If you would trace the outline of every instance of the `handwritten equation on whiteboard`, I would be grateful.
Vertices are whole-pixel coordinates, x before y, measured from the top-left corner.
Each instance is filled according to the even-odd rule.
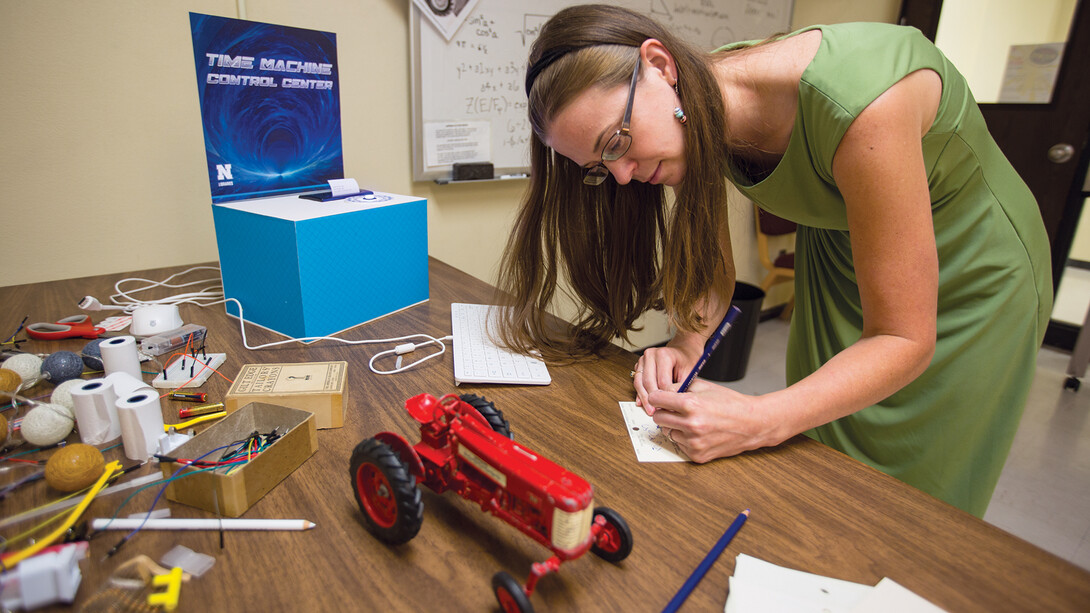
[[[658,425],[634,402],[619,402],[626,427],[639,462],[685,462],[689,460],[675,444],[669,440]]]

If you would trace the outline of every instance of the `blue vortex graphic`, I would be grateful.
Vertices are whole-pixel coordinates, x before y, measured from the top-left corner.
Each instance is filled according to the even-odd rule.
[[[324,186],[327,179],[343,177],[339,90],[337,83],[336,34],[190,13],[194,52],[213,202],[218,202],[278,193],[291,193]],[[260,59],[332,64],[330,75],[260,69]],[[227,67],[214,60],[212,66],[206,53],[253,58],[253,68]],[[242,77],[277,86],[209,84],[208,74]],[[304,89],[284,87],[284,78],[312,81],[332,81],[332,89]],[[229,164],[230,180],[225,182],[218,168]]]

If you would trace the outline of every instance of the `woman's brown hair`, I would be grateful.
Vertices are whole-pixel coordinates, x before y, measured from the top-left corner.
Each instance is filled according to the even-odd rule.
[[[700,330],[705,324],[696,312],[701,300],[710,293],[729,301],[735,277],[726,217],[725,141],[725,112],[720,90],[710,67],[710,54],[691,47],[650,18],[627,9],[605,5],[577,5],[558,12],[543,27],[530,52],[528,76],[529,113],[532,129],[530,182],[500,264],[497,301],[511,308],[505,311],[499,331],[500,342],[522,353],[536,348],[548,361],[568,361],[599,352],[616,336],[626,339],[640,315],[653,308],[664,308],[673,323],[684,330]],[[688,120],[685,131],[686,176],[676,189],[674,206],[668,206],[664,187],[635,182],[620,186],[610,174],[601,186],[584,186],[582,168],[545,145],[542,138],[549,122],[580,93],[594,86],[610,88],[628,83],[642,43],[651,38],[659,40],[673,56],[678,72],[678,89]],[[553,305],[561,274],[572,291],[579,310],[569,329],[550,326],[545,311]]]

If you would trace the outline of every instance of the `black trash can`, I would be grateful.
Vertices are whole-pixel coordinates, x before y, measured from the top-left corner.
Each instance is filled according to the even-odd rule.
[[[738,307],[741,312],[729,331],[709,358],[699,376],[706,379],[725,382],[736,381],[744,377],[754,340],[765,292],[758,287],[740,282],[736,282],[731,304]]]

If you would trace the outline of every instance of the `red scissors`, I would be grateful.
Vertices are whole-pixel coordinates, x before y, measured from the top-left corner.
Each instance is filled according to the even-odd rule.
[[[42,340],[53,340],[78,337],[93,339],[98,337],[107,331],[103,328],[94,326],[89,315],[76,315],[64,318],[54,323],[36,323],[26,326],[27,335],[32,338]]]

